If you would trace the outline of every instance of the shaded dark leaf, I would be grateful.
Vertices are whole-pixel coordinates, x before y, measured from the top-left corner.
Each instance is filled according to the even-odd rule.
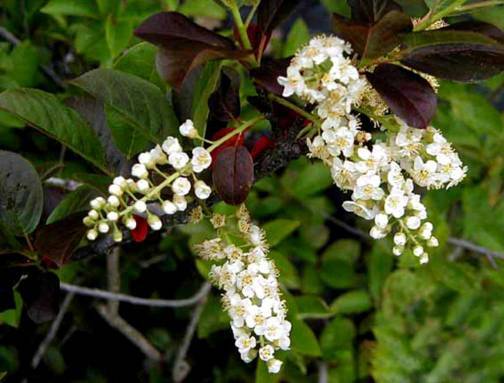
[[[157,57],[157,67],[161,77],[172,85],[179,89],[187,75],[192,70],[210,60],[216,59],[233,58],[237,59],[246,56],[247,52],[237,50],[232,41],[196,24],[182,14],[175,12],[163,12],[152,16],[141,24],[135,31],[135,35],[162,48]]]
[[[4,151],[0,151],[0,226],[4,226],[8,228],[9,232],[14,235],[21,236],[31,233],[36,227],[41,217],[43,206],[43,191],[40,179],[36,171],[30,163],[21,156],[15,153]]]
[[[239,94],[240,88],[240,78],[238,73],[232,68],[227,67],[222,69],[219,84],[215,92],[210,97],[208,102],[209,106],[209,121],[216,121],[225,123],[238,117],[241,111]]]
[[[264,34],[270,33],[276,27],[291,14],[298,4],[298,1],[286,0],[262,0],[257,10],[257,22],[258,26]]]
[[[45,258],[46,262],[50,260],[57,266],[60,267],[66,263],[81,240],[87,229],[82,222],[82,218],[84,217],[84,213],[75,213],[63,219],[39,228],[36,232],[34,246],[41,257]]]
[[[494,76],[504,70],[504,45],[503,45],[481,33],[444,29],[412,33],[403,36],[402,40],[406,48],[401,62],[406,65],[417,70],[445,79],[466,82],[472,82],[482,80]]]
[[[60,291],[59,279],[56,275],[50,272],[37,272],[30,275],[22,281],[18,289],[23,299],[24,304],[27,308],[27,313],[31,320],[38,324],[54,319],[58,311]]]
[[[426,128],[432,119],[436,111],[437,101],[436,95],[429,82],[417,74],[402,67],[390,64],[382,64],[377,66],[373,73],[367,73],[366,75],[369,81],[382,97],[393,112],[402,119],[409,125],[413,127],[422,129]]]
[[[250,71],[250,73],[256,83],[267,91],[281,96],[283,91],[283,87],[278,83],[277,78],[280,76],[286,76],[286,72],[291,60],[291,56],[287,58],[279,59],[264,59],[261,66],[259,68],[255,68]]]
[[[247,29],[247,33],[255,54],[256,58],[261,58],[265,50],[268,45],[271,38],[271,31],[264,33],[261,29],[257,24],[251,23]],[[236,39],[239,40],[239,38]]]
[[[15,308],[15,303],[13,293],[13,289],[14,285],[18,282],[24,271],[20,268],[8,268],[4,269],[0,269],[0,312],[10,309]]]
[[[441,30],[452,30],[467,31],[479,33],[484,35],[497,41],[502,44],[504,43],[504,32],[500,29],[492,24],[474,20],[470,20],[451,24]]]
[[[371,25],[376,23],[391,11],[402,11],[401,7],[393,1],[389,0],[350,0],[348,1],[351,11],[351,20],[356,22],[369,24]]]
[[[254,178],[254,171],[253,160],[248,150],[243,146],[234,146],[226,148],[219,154],[213,167],[213,182],[219,196],[227,203],[233,205],[237,205],[245,201],[252,186]]]
[[[119,150],[112,139],[112,135],[107,123],[103,102],[95,98],[84,96],[77,96],[66,99],[66,104],[78,112],[88,123],[95,132],[102,145],[105,150],[105,157],[110,169],[117,173],[122,174],[126,172],[128,165],[127,159],[125,157]]]
[[[346,19],[339,15],[333,14],[333,23],[334,29],[337,35],[351,44],[353,49],[360,55],[362,60],[372,60],[387,54],[400,44],[400,39],[398,34],[412,30],[412,25],[410,17],[401,11],[393,10],[386,14],[374,24],[367,24]]]

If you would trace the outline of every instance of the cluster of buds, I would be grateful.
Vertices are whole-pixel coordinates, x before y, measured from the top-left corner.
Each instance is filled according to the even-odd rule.
[[[210,277],[211,282],[224,291],[222,300],[224,307],[231,319],[231,326],[235,339],[235,343],[242,359],[247,363],[255,359],[257,355],[266,363],[270,373],[278,373],[283,363],[275,357],[275,350],[289,350],[291,324],[286,318],[287,313],[285,303],[281,298],[278,282],[278,271],[273,262],[267,257],[268,249],[263,230],[251,222],[247,210],[242,206],[237,212],[237,221],[233,228],[234,235],[238,237],[239,246],[229,241],[230,236],[224,234],[230,225],[221,215],[211,220],[220,236],[211,240],[205,241],[196,247],[197,254],[204,259],[216,262],[211,268]]]
[[[358,118],[350,114],[351,106],[363,101],[362,90],[366,88],[366,80],[358,75],[358,71],[344,55],[350,53],[349,47],[339,39],[331,37],[319,37],[312,40],[307,47],[299,51],[293,59],[287,71],[287,78],[279,77],[278,82],[284,86],[284,96],[296,94],[306,101],[315,104],[315,110],[321,120],[320,129],[316,135],[308,140],[309,156],[321,159],[330,169],[335,184],[343,190],[351,192],[351,200],[343,202],[343,208],[368,220],[375,220],[369,234],[376,240],[394,233],[394,254],[401,255],[407,247],[419,258],[421,263],[428,262],[428,254],[424,249],[438,246],[438,240],[432,235],[433,225],[426,221],[427,214],[418,194],[414,193],[414,183],[422,187],[433,188],[449,187],[458,183],[464,178],[466,170],[457,154],[439,131],[431,127],[424,130],[414,129],[398,119],[399,129],[397,133],[386,132],[387,137],[386,143],[373,138],[371,134],[360,129],[360,122]],[[327,65],[325,57],[330,54],[333,65]],[[341,97],[331,97],[336,88]],[[313,89],[310,85],[315,77],[318,81]],[[340,69],[335,63],[342,63],[344,69]],[[327,108],[329,100],[335,101]]]
[[[114,240],[120,242],[122,238],[121,224],[130,230],[135,230],[137,223],[133,215],[145,217],[152,230],[160,230],[162,226],[161,215],[172,215],[179,211],[183,211],[187,209],[188,202],[194,197],[201,200],[207,199],[211,193],[211,188],[202,180],[196,176],[209,167],[212,161],[210,153],[204,147],[194,147],[191,157],[184,151],[178,139],[170,136],[161,145],[139,155],[138,162],[132,166],[131,171],[132,178],[116,177],[108,189],[109,194],[108,198],[98,197],[89,202],[92,208],[84,219],[84,224],[88,227],[87,236],[88,240],[95,240],[99,234],[111,233]],[[180,126],[181,134],[190,137],[196,137],[197,133],[191,121],[189,120]]]

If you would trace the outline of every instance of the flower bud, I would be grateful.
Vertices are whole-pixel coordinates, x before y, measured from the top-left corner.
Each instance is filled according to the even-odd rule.
[[[150,190],[150,186],[149,182],[145,179],[141,179],[135,183],[139,192],[144,194]]]
[[[407,240],[405,233],[399,232],[394,235],[394,243],[399,246],[403,246],[406,244]]]
[[[114,195],[112,195],[108,197],[107,201],[110,206],[114,207],[118,207],[120,205],[120,201],[118,197]]]
[[[125,227],[126,226],[129,230],[133,230],[135,229],[137,225],[136,221],[133,217],[129,217],[124,220]]]
[[[211,192],[211,188],[203,181],[199,180],[195,182],[194,187],[196,197],[203,200],[207,199],[210,196]]]
[[[93,241],[97,238],[98,234],[96,230],[92,229],[87,232],[87,239],[91,241]]]
[[[191,189],[191,184],[189,180],[187,178],[183,177],[179,177],[173,182],[172,187],[172,191],[177,195],[184,196],[188,194]]]
[[[161,229],[162,225],[162,223],[160,219],[156,215],[150,214],[149,215],[147,221],[149,225],[152,229],[153,230],[157,231]]]
[[[148,172],[146,168],[143,164],[134,164],[132,168],[131,173],[134,177],[141,178],[147,178],[149,173]]]
[[[163,202],[162,206],[163,210],[166,214],[171,215],[175,213],[178,210],[176,205],[172,202],[168,200],[167,200]]]
[[[90,206],[94,209],[98,209],[102,208],[105,204],[105,199],[102,197],[98,197],[90,201]]]
[[[113,184],[109,186],[108,190],[110,194],[117,196],[122,196],[123,192],[122,188],[120,186]]]
[[[97,220],[99,217],[99,213],[95,210],[90,210],[88,213],[88,217],[89,217],[94,220]]]
[[[199,135],[198,134],[197,130],[196,130],[192,121],[188,119],[179,127],[179,131],[181,135],[190,138],[195,138]]]
[[[123,235],[121,231],[117,229],[113,231],[113,240],[116,242],[121,242],[123,238]]]
[[[383,213],[380,213],[376,215],[374,220],[377,227],[381,229],[387,228],[386,227],[388,223],[388,217],[387,215]]]
[[[134,203],[134,208],[138,213],[142,213],[146,211],[147,209],[146,203],[144,201],[140,200],[139,200]]]
[[[417,257],[420,257],[424,252],[424,250],[422,246],[418,245],[419,246],[415,246],[413,250],[413,254]]]
[[[104,222],[101,222],[98,226],[98,231],[103,234],[108,233],[109,229],[110,229],[108,224]]]
[[[119,218],[119,214],[115,211],[110,211],[112,212],[107,213],[107,219],[112,222],[116,222]]]

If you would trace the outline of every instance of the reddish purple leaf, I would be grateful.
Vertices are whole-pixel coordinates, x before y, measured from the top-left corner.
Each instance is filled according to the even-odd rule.
[[[213,121],[225,123],[239,116],[241,109],[239,96],[240,82],[240,76],[235,70],[229,67],[226,67],[222,69],[219,83],[217,89],[213,92],[208,101],[209,109],[209,125],[213,125]]]
[[[410,17],[401,11],[393,10],[386,14],[375,23],[369,24],[346,19],[338,15],[333,15],[333,24],[336,34],[351,44],[353,49],[359,54],[362,60],[372,60],[387,54],[400,44],[400,40],[397,34],[409,31],[413,28]]]
[[[257,24],[264,34],[268,34],[284,20],[289,16],[299,3],[297,1],[287,0],[261,0],[260,4],[257,10]]]
[[[348,3],[351,10],[351,19],[356,22],[371,25],[375,24],[387,14],[392,11],[402,11],[401,7],[398,4],[391,0],[349,0]]]
[[[27,309],[27,313],[31,320],[38,324],[54,319],[58,311],[60,291],[60,283],[58,277],[54,274],[50,272],[44,272],[36,271],[20,282],[19,291],[23,299],[23,302]]]
[[[213,167],[213,182],[217,192],[220,197],[225,202],[232,205],[237,205],[245,201],[252,186],[254,179],[254,171],[253,160],[248,150],[243,146],[235,146],[226,148],[219,153]]]
[[[152,16],[140,25],[135,32],[135,36],[161,47],[157,60],[157,67],[161,77],[174,86],[179,89],[187,75],[190,71],[210,60],[229,58],[239,59],[250,53],[238,50],[232,41],[196,24],[182,14],[175,12],[162,12]]]
[[[451,24],[441,30],[452,30],[467,31],[479,33],[484,35],[497,41],[502,44],[504,43],[504,32],[493,24],[486,23],[480,21],[470,20]]]
[[[279,84],[277,80],[279,76],[286,76],[287,67],[289,66],[291,59],[289,56],[288,58],[278,59],[264,59],[261,66],[259,68],[255,68],[250,71],[250,73],[256,83],[257,84],[266,90],[270,92],[281,96],[283,92],[283,87]]]
[[[445,29],[412,33],[402,36],[403,43],[405,46],[404,55],[401,61],[405,65],[420,71],[445,79],[464,82],[472,82],[482,80],[494,76],[504,70],[504,45],[489,37],[485,34],[468,31]]]
[[[85,233],[86,229],[82,222],[83,214],[77,213],[48,225],[43,226],[37,229],[35,237],[34,247],[47,264],[51,262],[60,267],[66,263],[79,243]]]
[[[382,64],[376,67],[374,73],[367,73],[367,77],[370,82],[386,102],[392,112],[402,119],[409,125],[416,128],[423,129],[427,127],[436,112],[437,102],[436,94],[430,85],[427,80],[415,73],[396,65],[388,64]]]

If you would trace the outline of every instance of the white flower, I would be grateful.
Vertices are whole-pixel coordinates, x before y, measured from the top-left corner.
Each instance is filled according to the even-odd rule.
[[[356,187],[352,196],[356,200],[362,199],[363,200],[378,200],[382,199],[384,195],[384,191],[379,187],[381,183],[380,177],[375,174],[366,174],[361,176],[357,180]]]
[[[274,350],[272,346],[268,344],[264,346],[259,349],[259,357],[264,361],[268,361],[274,358]]]
[[[163,142],[162,147],[163,151],[168,155],[169,155],[176,152],[181,152],[182,148],[177,138],[171,137],[169,137]]]
[[[113,184],[111,184],[108,189],[109,193],[118,197],[122,196],[123,192],[122,188],[120,186]]]
[[[93,241],[97,238],[98,234],[98,232],[96,230],[92,229],[87,232],[87,239],[91,241]]]
[[[386,213],[391,215],[397,218],[401,218],[405,213],[405,208],[407,205],[409,200],[407,196],[405,196],[402,190],[394,187],[386,198],[385,200],[384,209]]]
[[[387,227],[388,223],[388,218],[387,214],[381,213],[377,214],[374,219],[375,223],[375,224],[378,228],[383,229]]]
[[[412,175],[415,181],[419,186],[428,187],[432,185],[436,181],[435,177],[435,173],[437,169],[437,164],[435,161],[431,160],[424,162],[421,157],[417,156],[414,161],[414,167]]]
[[[406,225],[409,229],[414,230],[418,229],[419,228],[421,223],[420,219],[416,216],[410,216],[406,218]]]
[[[183,168],[187,165],[189,161],[189,157],[186,153],[182,152],[175,152],[170,154],[168,158],[168,162],[171,166],[177,170],[179,170]]]
[[[173,202],[179,211],[185,211],[187,208],[187,202],[184,196],[176,194],[173,197]]]
[[[191,188],[191,184],[189,180],[187,178],[183,177],[179,177],[173,182],[172,186],[172,190],[176,195],[183,196],[187,195],[190,192]]]
[[[424,250],[422,246],[418,245],[416,246],[415,246],[413,250],[413,254],[418,257],[420,257],[424,252]]]
[[[399,232],[394,235],[394,243],[399,246],[403,246],[406,244],[407,240],[405,233]]]
[[[136,227],[137,226],[136,221],[133,217],[130,217],[125,220],[125,226],[130,230],[134,230]]]
[[[172,215],[176,213],[178,209],[177,208],[177,207],[172,201],[166,200],[162,202],[162,208],[165,213],[169,215]]]
[[[119,215],[116,211],[112,211],[108,213],[107,214],[107,219],[112,222],[114,222],[118,221],[119,217]]]
[[[382,229],[376,226],[373,226],[370,231],[370,236],[375,239],[381,239],[385,237],[388,233]]]
[[[196,138],[198,135],[198,133],[194,126],[193,121],[192,121],[188,119],[179,127],[179,131],[181,135],[190,138]]]
[[[239,349],[240,354],[247,354],[250,350],[255,348],[257,343],[255,338],[256,337],[243,335],[238,338],[235,342],[236,347]]]
[[[144,194],[150,190],[150,186],[149,182],[145,179],[140,179],[140,180],[136,182],[136,186],[139,192],[144,193]]]
[[[199,180],[195,182],[194,187],[196,197],[203,200],[207,199],[210,196],[211,192],[211,188],[203,181]]]
[[[144,165],[140,164],[136,164],[132,166],[131,174],[135,177],[140,178],[142,179],[147,178],[149,174],[146,167]]]
[[[150,214],[149,213],[147,220],[147,222],[151,228],[151,229],[156,231],[161,229],[162,225],[162,223],[160,219],[156,215]]]
[[[109,196],[107,199],[108,206],[109,205],[116,208],[120,205],[120,200],[117,196],[113,195]]]
[[[192,157],[191,161],[192,167],[194,172],[199,173],[204,170],[208,168],[211,164],[212,158],[210,154],[207,150],[202,147],[197,147],[192,150]]]
[[[283,362],[277,359],[272,359],[267,362],[268,372],[271,373],[278,373],[280,370],[283,363]]]
[[[141,153],[138,157],[138,162],[143,165],[147,168],[152,168],[155,164],[151,155],[149,152],[143,152],[145,153]]]
[[[147,207],[145,202],[141,200],[137,200],[134,204],[134,208],[138,213],[142,213],[146,211]]]
[[[100,209],[105,205],[106,201],[103,197],[96,197],[96,198],[90,201],[90,206],[94,209]]]
[[[277,317],[271,317],[266,320],[266,322],[264,326],[264,335],[267,340],[271,341],[275,341],[280,339],[283,335],[284,330],[282,326],[281,320]]]
[[[375,217],[376,213],[375,209],[370,209],[363,204],[358,202],[350,201],[344,201],[342,205],[342,206],[346,211],[351,212],[367,220],[373,219]]]
[[[108,232],[110,228],[108,224],[104,222],[101,222],[98,226],[98,231],[103,234],[108,233]]]

